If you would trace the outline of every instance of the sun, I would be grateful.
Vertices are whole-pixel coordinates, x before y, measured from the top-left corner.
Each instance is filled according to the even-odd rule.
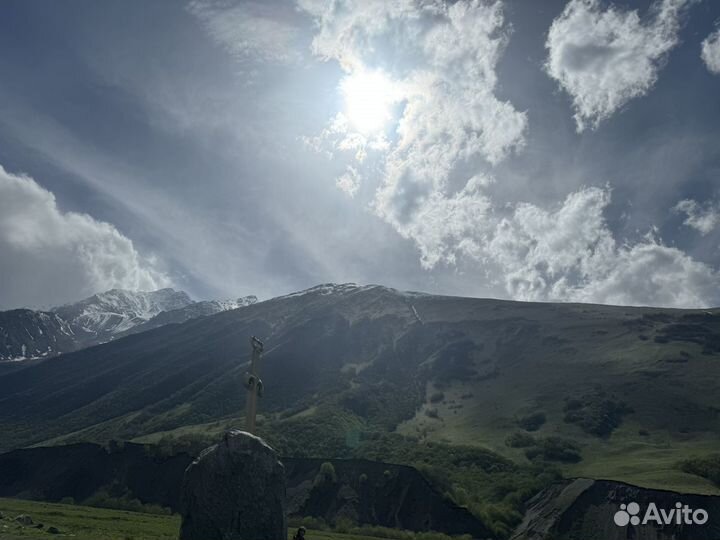
[[[352,127],[364,135],[370,135],[382,130],[391,118],[392,104],[397,101],[397,90],[395,85],[382,71],[369,71],[363,70],[348,75],[340,82],[340,88],[344,98],[345,106],[345,114]]]

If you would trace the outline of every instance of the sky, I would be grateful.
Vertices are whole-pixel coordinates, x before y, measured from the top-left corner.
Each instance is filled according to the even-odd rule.
[[[51,307],[115,287],[137,290],[175,287],[198,299],[255,295],[265,299],[327,282],[354,282],[441,294],[522,300],[686,307],[720,306],[720,3],[713,0],[508,0],[280,1],[4,0],[0,5],[0,309]]]

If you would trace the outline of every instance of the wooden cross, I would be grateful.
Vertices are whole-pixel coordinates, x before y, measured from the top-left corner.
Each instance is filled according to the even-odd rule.
[[[252,353],[250,367],[250,371],[245,373],[245,385],[247,390],[246,417],[245,430],[250,433],[254,434],[255,429],[257,406],[257,397],[262,397],[263,389],[263,384],[259,376],[259,363],[261,355],[263,351],[263,342],[253,335],[250,340],[252,348]]]

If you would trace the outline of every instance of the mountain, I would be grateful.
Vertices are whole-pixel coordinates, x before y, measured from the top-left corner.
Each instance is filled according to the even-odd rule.
[[[106,342],[116,334],[124,332],[137,325],[147,321],[164,311],[180,309],[194,303],[185,292],[167,288],[159,290],[148,292],[136,292],[118,289],[113,289],[103,293],[97,294],[79,302],[51,309],[71,325],[78,340],[82,342]]]
[[[425,467],[449,495],[479,515],[506,515],[497,526],[510,530],[524,500],[558,471],[566,476],[618,480],[646,487],[718,495],[717,454],[720,442],[720,310],[682,310],[574,304],[529,303],[408,293],[379,286],[323,285],[302,292],[142,332],[0,375],[0,451],[29,445],[121,439],[180,446],[195,441],[204,445],[230,427],[242,427],[245,401],[243,382],[250,352],[249,336],[259,336],[266,344],[260,370],[265,392],[260,404],[259,432],[285,456],[329,458],[355,457]]]
[[[224,311],[236,309],[254,304],[258,301],[256,296],[251,295],[233,300],[211,300],[195,302],[181,308],[162,311],[150,319],[140,323],[122,332],[118,333],[117,337],[142,332],[168,324],[178,324],[194,318],[203,317],[215,314]]]
[[[140,332],[166,324],[183,322],[192,318],[209,315],[251,304],[258,300],[254,296],[222,301],[215,300],[195,302],[185,292],[167,288],[149,292],[138,292],[116,289],[94,295],[79,302],[54,308],[47,312],[23,309],[0,312],[0,362],[45,358],[106,342],[128,334]]]
[[[74,331],[70,324],[56,313],[50,312],[39,312],[26,309],[18,309],[0,312],[0,361],[8,360],[13,361],[25,360],[31,358],[42,358],[77,349],[77,342]]]

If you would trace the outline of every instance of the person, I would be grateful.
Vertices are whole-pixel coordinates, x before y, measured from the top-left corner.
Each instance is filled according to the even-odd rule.
[[[304,526],[300,526],[297,531],[293,537],[293,540],[304,540],[305,536],[306,529]]]

